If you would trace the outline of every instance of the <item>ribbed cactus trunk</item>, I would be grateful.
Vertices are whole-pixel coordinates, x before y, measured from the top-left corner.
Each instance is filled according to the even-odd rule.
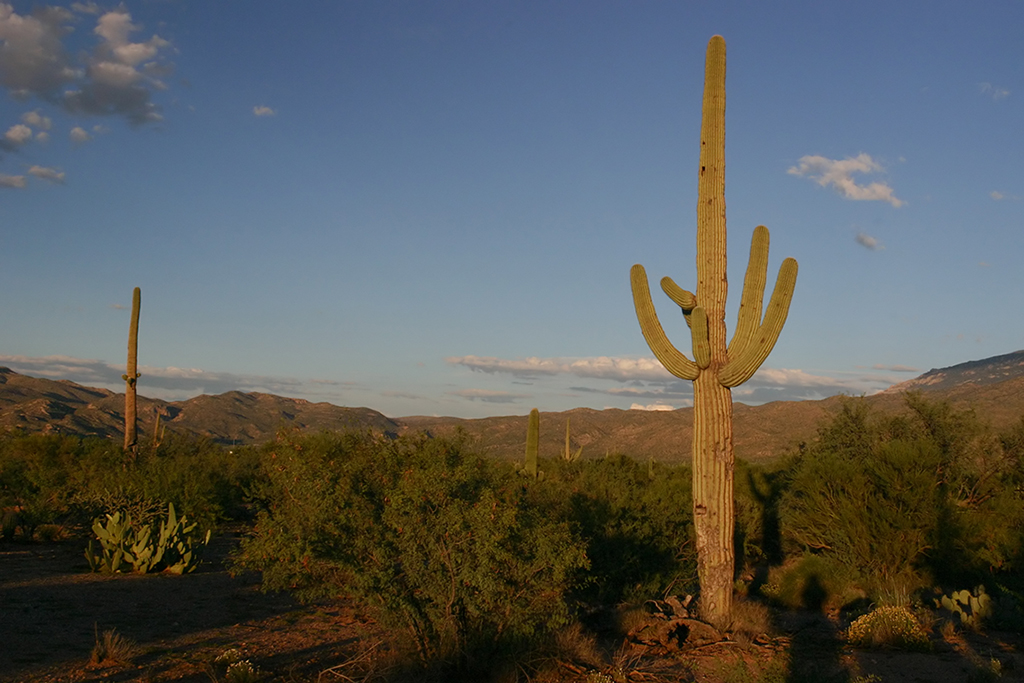
[[[672,345],[658,320],[651,298],[645,269],[638,264],[632,267],[631,280],[636,311],[645,338],[658,360],[675,376],[693,381],[694,396],[693,467],[693,500],[698,559],[698,577],[701,585],[700,606],[703,618],[719,626],[727,625],[731,611],[734,564],[733,450],[731,389],[749,379],[772,350],[786,318],[796,281],[797,265],[793,259],[785,259],[762,321],[763,292],[766,283],[769,235],[767,229],[759,225],[754,232],[736,331],[730,344],[726,344],[725,308],[727,299],[725,177],[725,41],[717,35],[709,42],[706,59],[701,136],[698,209],[696,294],[682,289],[666,276],[661,282],[663,290],[682,310],[690,330],[694,357],[692,361]]]
[[[709,361],[694,381],[693,486],[694,519],[701,590],[700,608],[711,622],[721,622],[730,615],[734,569],[734,535],[732,411],[731,389],[718,382],[718,372],[727,362],[725,311],[727,296],[725,174],[725,44],[720,38],[710,42],[707,50],[698,180],[697,239],[698,244],[696,300],[706,313]]]
[[[141,301],[141,293],[140,288],[136,287],[133,292],[133,301],[128,343],[127,372],[122,376],[126,382],[125,411],[124,450],[134,455],[137,450],[137,406],[136,385],[139,374],[137,370],[138,330]]]

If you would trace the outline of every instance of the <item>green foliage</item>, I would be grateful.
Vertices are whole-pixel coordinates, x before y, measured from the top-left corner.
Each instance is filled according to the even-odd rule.
[[[465,669],[497,648],[544,634],[569,622],[568,592],[578,583],[587,563],[583,545],[566,522],[554,520],[542,506],[528,504],[526,487],[513,472],[468,453],[463,440],[413,438],[390,441],[365,435],[323,435],[280,440],[261,449],[262,471],[267,483],[256,492],[260,508],[254,535],[244,542],[235,567],[262,570],[265,589],[289,589],[306,598],[348,592],[392,626],[402,627],[424,662],[446,659]]]
[[[835,559],[825,556],[809,554],[790,560],[785,564],[771,570],[765,583],[759,587],[759,593],[775,604],[790,609],[828,610],[845,606],[864,596],[856,587],[857,573]]]
[[[84,554],[93,572],[114,573],[121,572],[129,566],[134,573],[165,571],[175,574],[190,573],[199,565],[201,549],[208,544],[211,533],[208,529],[202,542],[194,536],[196,523],[189,524],[185,517],[177,518],[173,504],[168,504],[167,518],[161,520],[159,531],[154,537],[151,525],[132,524],[131,513],[119,511],[106,515],[106,520],[96,519],[93,525],[93,531],[100,545],[98,553],[91,540]]]
[[[847,632],[847,639],[853,646],[874,648],[892,648],[916,651],[929,651],[930,645],[927,634],[907,607],[882,606],[856,619],[850,626]]]
[[[803,550],[831,558],[859,572],[863,586],[874,598],[890,604],[905,604],[914,590],[932,582],[953,583],[978,579],[993,572],[1008,572],[1019,562],[1024,508],[1020,491],[1013,485],[1014,463],[1001,445],[970,411],[958,411],[946,404],[930,402],[913,393],[907,397],[908,413],[893,417],[873,416],[862,401],[845,401],[833,419],[819,430],[819,440],[796,459],[779,508],[785,540],[791,552]]]
[[[571,520],[587,542],[587,553],[591,563],[590,581],[581,594],[582,598],[604,604],[661,598],[670,593],[696,593],[696,563],[692,519],[691,475],[688,467],[670,468],[655,464],[641,464],[621,454],[572,464],[551,460],[544,486],[530,491],[542,504],[556,510],[559,517]]]
[[[539,436],[539,411],[535,408],[529,413],[526,446],[524,472],[526,475],[536,479],[539,473],[538,466]]]
[[[244,493],[256,471],[256,451],[243,448],[231,452],[207,440],[173,436],[155,448],[142,446],[134,462],[126,462],[120,446],[110,440],[57,435],[7,435],[0,438],[0,509],[17,511],[17,528],[25,538],[30,538],[38,524],[82,524],[87,527],[96,516],[127,511],[137,525],[153,522],[165,511],[167,502],[173,502],[177,510],[185,511],[200,527],[210,528],[223,519],[238,519],[245,516]]]

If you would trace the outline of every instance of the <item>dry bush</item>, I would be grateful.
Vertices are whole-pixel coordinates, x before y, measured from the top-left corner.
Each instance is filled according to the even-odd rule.
[[[89,663],[93,666],[107,666],[117,664],[128,664],[141,651],[135,642],[117,633],[114,629],[103,631],[102,637],[97,633],[95,645],[92,650]]]

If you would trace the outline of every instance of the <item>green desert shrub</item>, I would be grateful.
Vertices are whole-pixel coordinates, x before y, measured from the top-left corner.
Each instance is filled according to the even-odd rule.
[[[780,507],[784,536],[791,552],[816,553],[854,569],[872,598],[888,604],[906,604],[913,591],[932,582],[958,583],[996,572],[1010,572],[1020,551],[1020,526],[1024,521],[1024,508],[1019,491],[1011,484],[1012,469],[1001,445],[972,414],[910,394],[906,413],[892,417],[872,415],[863,402],[846,401],[833,419],[819,430],[819,440],[797,458]]]
[[[394,441],[367,435],[321,435],[282,439],[261,449],[262,486],[254,493],[259,508],[254,534],[244,542],[236,561],[236,568],[262,570],[265,589],[288,589],[305,598],[348,593],[390,625],[402,629],[424,663],[447,661],[461,670],[489,664],[492,652],[545,635],[571,621],[567,596],[587,566],[586,550],[567,522],[560,521],[541,506],[527,504],[527,486],[538,482],[524,480],[509,469],[469,453],[463,439],[402,438]]]
[[[696,558],[693,538],[691,476],[689,468],[641,464],[621,454],[604,458],[566,463],[560,460],[544,461],[547,479],[531,489],[531,495],[561,516],[572,521],[586,542],[591,565],[588,583],[578,595],[586,601],[607,604],[634,602],[663,597],[667,594],[696,593]]]
[[[857,572],[833,558],[813,553],[791,559],[781,566],[774,567],[769,571],[767,579],[759,588],[760,594],[775,604],[790,609],[809,609],[814,611],[831,610],[843,607],[865,597],[858,585],[859,576]]]
[[[52,435],[13,435],[0,436],[0,509],[17,508],[25,526],[44,524],[88,524],[98,515],[128,510],[138,522],[145,522],[157,518],[171,501],[206,529],[225,519],[237,518],[245,513],[244,492],[256,470],[256,455],[254,449],[236,449],[234,454],[206,439],[172,436],[156,447],[143,446],[134,462],[126,459],[120,444],[107,439]]]

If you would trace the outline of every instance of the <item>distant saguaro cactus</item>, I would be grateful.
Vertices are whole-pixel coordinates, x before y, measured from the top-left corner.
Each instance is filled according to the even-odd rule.
[[[534,408],[530,413],[528,423],[524,473],[531,477],[538,478],[539,425],[540,418],[538,409]]]
[[[731,612],[734,563],[734,463],[731,389],[748,380],[769,354],[777,340],[787,316],[797,277],[797,262],[790,257],[783,261],[772,296],[762,319],[763,295],[767,279],[769,231],[760,225],[754,231],[735,334],[726,346],[725,308],[727,295],[726,258],[726,217],[724,187],[726,46],[722,36],[713,36],[707,47],[702,115],[697,221],[697,294],[682,289],[666,276],[661,281],[662,290],[681,308],[691,333],[694,361],[672,346],[659,321],[651,299],[646,272],[641,264],[632,266],[631,281],[635,307],[643,336],[659,361],[675,376],[693,381],[694,399],[693,462],[693,499],[702,617],[719,626],[727,624]]]
[[[136,384],[140,375],[137,371],[138,329],[141,302],[141,290],[137,286],[133,292],[133,301],[128,343],[127,372],[122,376],[126,383],[125,410],[124,450],[134,454],[137,449],[137,417]]]
[[[567,417],[566,428],[565,447],[563,453],[563,459],[567,462],[571,463],[574,462],[580,458],[583,450],[583,445],[574,451],[571,449],[570,428],[570,421]]]

